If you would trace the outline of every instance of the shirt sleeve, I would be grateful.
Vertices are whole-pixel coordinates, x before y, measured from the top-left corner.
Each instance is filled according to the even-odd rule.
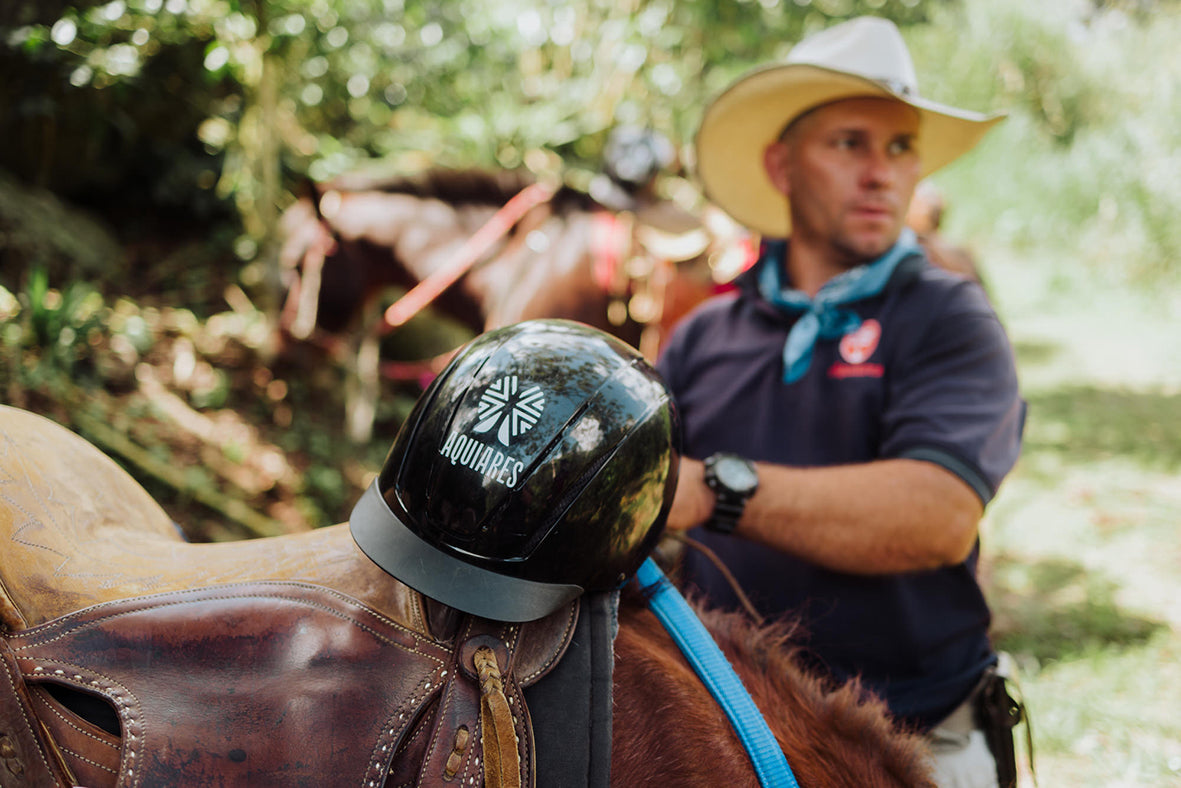
[[[952,290],[933,319],[917,328],[892,368],[881,451],[884,457],[911,458],[934,462],[962,478],[987,505],[1019,457],[1026,407],[1019,393],[1016,367],[1011,344],[996,314],[979,288],[966,283]]]

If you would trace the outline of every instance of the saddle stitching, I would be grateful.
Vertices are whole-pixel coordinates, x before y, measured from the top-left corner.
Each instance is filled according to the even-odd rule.
[[[113,704],[124,726],[120,779],[125,771],[130,786],[138,786],[142,781],[142,772],[136,766],[142,761],[141,742],[146,740],[146,721],[138,697],[123,684],[102,672],[60,659],[16,653],[44,647],[75,634],[136,613],[210,601],[278,600],[327,613],[367,633],[376,640],[398,650],[424,658],[435,665],[387,719],[375,744],[365,772],[368,785],[383,786],[385,776],[403,735],[417,717],[417,712],[446,686],[449,662],[437,653],[444,647],[351,599],[346,595],[313,584],[278,581],[243,584],[246,589],[254,585],[285,587],[295,586],[320,594],[326,592],[348,606],[342,610],[291,594],[238,593],[208,595],[208,589],[165,593],[131,600],[114,600],[84,609],[26,631],[16,632],[6,639],[18,662],[18,671],[34,682],[48,680],[100,694]],[[357,619],[366,613],[411,640],[410,644],[388,637]],[[136,605],[130,609],[80,622],[70,621],[100,608],[128,604]],[[43,632],[56,627],[62,630],[56,633]],[[185,598],[169,600],[172,595]]]
[[[353,624],[382,642],[431,659],[442,665],[444,661],[436,655],[421,651],[419,647],[426,639],[404,626],[358,603],[350,597],[325,586],[291,581],[256,581],[246,584],[220,584],[201,589],[173,591],[99,603],[79,610],[28,629],[10,633],[9,640],[26,639],[32,641],[26,645],[12,644],[14,652],[50,644],[81,630],[94,627],[115,619],[139,613],[146,609],[159,609],[196,604],[204,602],[254,599],[269,600],[280,599],[309,608],[317,609]],[[412,638],[414,646],[391,639],[369,626],[337,609],[295,595],[254,593],[224,594],[200,596],[214,589],[239,587],[247,588],[258,585],[282,587],[295,587],[316,592],[326,591],[351,607],[355,613],[366,614]],[[125,605],[133,601],[140,603],[134,608],[87,620],[73,626],[63,626],[70,620],[88,615],[105,607]],[[40,637],[44,629],[61,629],[53,638]],[[194,597],[198,599],[185,598],[159,602],[155,601],[173,596]]]
[[[117,777],[118,773],[116,770],[89,757],[67,746],[63,745],[59,742],[58,745],[61,750],[77,760],[84,762],[94,767]],[[70,724],[69,720],[62,717],[61,718],[66,724]],[[107,743],[101,742],[105,745]]]
[[[123,756],[120,760],[119,781],[126,774],[131,785],[138,785],[141,777],[136,771],[141,743],[146,737],[146,722],[143,718],[142,705],[137,696],[122,683],[98,671],[65,661],[48,658],[16,657],[23,676],[36,682],[40,678],[67,685],[90,692],[97,691],[114,705],[120,720],[124,723],[121,750]],[[27,673],[21,663],[32,663]],[[59,666],[52,669],[46,666]]]
[[[11,510],[19,511],[26,519],[15,528],[10,537],[10,541],[32,548],[44,550],[63,559],[57,569],[69,562],[72,556],[45,544],[16,537],[22,532],[31,527],[43,524],[42,519],[17,500],[7,495],[1,496],[6,502]],[[5,474],[5,478],[0,479],[0,484],[17,484],[23,482],[22,490],[32,492],[45,510],[56,502],[59,506],[64,505],[65,501],[58,502],[52,483],[44,482],[39,485],[33,483],[26,471],[18,478],[17,474],[10,471]],[[17,447],[17,442],[5,431],[5,438],[9,446]],[[17,462],[23,470],[24,466],[18,450],[14,455]],[[53,522],[53,515],[46,511],[46,517]],[[8,459],[8,452],[3,455]]]
[[[386,771],[383,776],[387,782],[394,772],[394,759],[400,750],[408,750],[420,739],[427,738],[429,730],[427,720],[423,719],[423,724],[414,726],[409,732],[409,737],[405,738],[399,737],[393,746],[389,762],[385,767]],[[407,723],[413,725],[414,721],[418,715],[413,713]],[[443,670],[439,678],[444,679],[448,671]],[[413,785],[413,777],[411,782],[401,784],[402,786]],[[385,788],[401,788],[401,786],[387,786]],[[439,687],[440,692],[445,685],[441,682]],[[426,709],[423,704],[419,709]],[[429,741],[425,744],[429,748]],[[420,711],[415,708],[414,712]]]
[[[54,767],[50,764],[48,756],[44,749],[40,736],[34,735],[33,740],[42,763],[47,773],[54,773]],[[7,659],[0,659],[0,663],[4,668],[9,685],[14,688],[20,687],[19,676],[14,676]],[[26,728],[31,733],[38,729],[30,719],[23,703],[17,703]]]
[[[378,786],[382,785],[407,727],[413,724],[418,710],[424,706],[431,697],[441,692],[445,685],[444,678],[448,672],[445,668],[445,663],[440,662],[439,666],[421,681],[409,698],[405,699],[383,724],[382,733],[375,742],[366,774],[373,774],[379,781],[369,780],[367,786]],[[393,727],[395,716],[400,722],[397,727]],[[423,694],[421,703],[418,699],[420,689]]]
[[[519,678],[513,674],[513,667],[523,631],[522,625],[491,621],[470,615],[463,624],[455,640],[456,646],[452,657],[456,665],[455,675],[448,681],[435,718],[434,727],[418,777],[420,785],[435,785],[439,775],[434,774],[436,769],[443,769],[442,779],[444,783],[472,784],[479,778],[487,779],[487,746],[496,746],[495,740],[486,741],[479,680],[468,664],[469,653],[479,646],[491,648],[498,665],[503,662],[503,692],[509,705],[516,746],[516,762],[522,785],[532,785],[533,756],[527,710],[520,692]],[[480,743],[480,747],[468,746],[460,756],[445,738],[461,727],[469,728],[470,741]]]
[[[28,536],[30,529],[43,529],[47,534],[62,533],[83,533],[89,530],[86,525],[77,525],[78,515],[70,505],[74,497],[68,492],[68,486],[40,476],[35,480],[29,475],[22,449],[29,445],[37,445],[27,436],[22,440],[14,436],[9,429],[0,432],[0,456],[4,461],[0,470],[0,485],[16,485],[18,496],[0,495],[10,513],[22,514],[24,519],[11,518],[12,528],[7,536],[12,543],[34,550],[40,550],[61,559],[52,569],[52,576],[98,581],[98,588],[109,588],[123,579],[118,572],[69,571],[69,566],[77,561],[78,551],[66,551]],[[87,474],[92,453],[84,459],[62,456],[57,460],[76,474]],[[92,499],[102,502],[115,497],[106,489],[91,490]],[[22,624],[27,625],[28,619],[17,607],[12,596],[6,592],[7,598],[13,602],[10,606]],[[63,511],[67,516],[69,525],[63,527],[59,519]],[[158,582],[159,576],[140,579],[147,584]],[[94,450],[93,446],[86,444],[85,449]],[[65,496],[58,491],[67,488]],[[37,512],[28,508],[35,505]],[[55,428],[61,426],[51,422]]]
[[[24,538],[18,538],[22,532],[32,527],[44,524],[42,518],[32,512],[17,500],[8,496],[1,496],[11,510],[19,512],[23,515],[23,521],[16,525],[9,538],[11,542],[31,548],[43,550],[62,559],[54,571],[55,577],[60,571],[61,567],[65,566],[71,560],[71,556],[61,551],[44,544]],[[16,483],[15,476],[1,483]],[[47,518],[53,520],[52,515],[46,514]],[[29,489],[33,489],[33,484],[28,484]]]
[[[464,629],[465,638],[455,653],[462,663],[463,673],[483,692],[476,664],[468,665],[466,656],[469,644],[490,639],[505,650],[505,666],[501,673],[503,685],[501,690],[509,707],[516,743],[518,772],[522,785],[532,785],[533,758],[531,728],[526,705],[520,694],[520,679],[515,676],[514,668],[525,625],[497,622],[491,622],[472,616]],[[485,744],[497,745],[491,739],[485,743],[484,714],[480,710],[475,717],[482,749]],[[569,616],[577,617],[578,604],[568,605]],[[499,668],[499,649],[491,648],[492,654]],[[490,633],[487,623],[495,624]],[[482,699],[478,704],[478,709],[482,709]],[[481,634],[473,634],[478,628]],[[563,638],[570,632],[568,627]],[[487,762],[487,752],[483,759]]]
[[[120,748],[110,741],[81,726],[72,718],[63,713],[58,704],[46,698],[35,697],[34,702],[45,708],[47,712],[52,714],[65,725],[89,740],[117,754]],[[62,748],[76,757],[115,775],[116,771],[104,765],[62,745]]]
[[[532,672],[524,676],[518,677],[518,680],[522,686],[527,686],[537,679],[547,674],[565,653],[567,647],[572,638],[572,633],[577,624],[579,613],[579,605],[568,605],[567,609],[566,624],[563,630],[562,641],[567,646],[553,651],[547,659]]]
[[[455,675],[443,685],[439,709],[436,715],[436,719],[427,749],[427,754],[420,767],[417,782],[421,784],[434,760],[432,756],[440,742],[448,709],[452,706],[455,694]],[[475,748],[468,749],[464,756],[464,767],[463,774],[466,775],[470,765]],[[475,725],[478,729],[478,717]]]

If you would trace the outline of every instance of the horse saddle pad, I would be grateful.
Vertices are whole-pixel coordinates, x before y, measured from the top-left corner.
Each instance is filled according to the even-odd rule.
[[[545,676],[564,654],[579,620],[579,601],[539,621],[513,625],[474,617],[434,603],[381,571],[354,545],[345,523],[302,534],[217,544],[188,544],[158,504],[116,464],[80,437],[35,414],[0,405],[0,786],[274,786],[532,785],[535,781],[534,738],[523,689]]]

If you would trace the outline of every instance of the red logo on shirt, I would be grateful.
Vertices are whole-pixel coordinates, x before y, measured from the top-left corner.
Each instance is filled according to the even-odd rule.
[[[872,356],[878,345],[881,334],[881,327],[879,322],[872,318],[863,322],[859,328],[843,337],[839,344],[839,351],[841,358],[849,364],[858,365],[864,363]]]

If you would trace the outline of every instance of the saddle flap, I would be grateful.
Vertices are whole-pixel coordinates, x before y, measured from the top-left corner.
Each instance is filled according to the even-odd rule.
[[[483,782],[488,756],[481,713],[485,699],[473,674],[470,651],[483,644],[494,654],[503,678],[503,699],[512,715],[508,747],[525,785],[532,785],[535,761],[532,728],[521,686],[541,678],[556,665],[570,642],[579,615],[577,601],[541,620],[524,624],[507,624],[468,616],[457,631],[455,643],[441,643],[404,627],[351,598],[327,588],[294,582],[257,582],[151,595],[96,605],[32,628],[6,634],[11,688],[0,687],[7,721],[19,701],[26,724],[19,743],[24,761],[35,755],[48,785],[69,784],[54,757],[53,741],[39,735],[31,689],[61,685],[105,700],[116,713],[122,733],[116,786],[218,782],[224,785],[383,785],[392,768],[404,775],[407,763],[393,764],[395,754],[416,760],[419,785],[444,785],[460,773]],[[497,755],[504,756],[503,730]]]
[[[123,734],[118,785],[217,784],[252,786],[312,784],[382,784],[396,749],[424,707],[440,692],[451,655],[446,649],[399,626],[346,597],[326,589],[295,583],[259,583],[171,593],[100,605],[7,637],[21,673],[29,683],[53,682],[104,697],[117,711]]]

